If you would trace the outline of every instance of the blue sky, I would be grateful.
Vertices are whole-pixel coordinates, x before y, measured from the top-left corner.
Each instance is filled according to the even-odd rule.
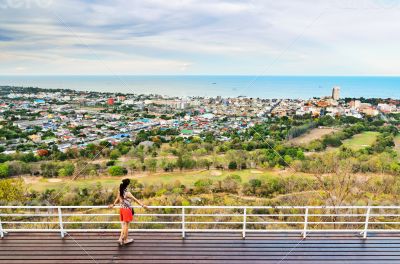
[[[115,0],[111,1],[55,0],[0,0],[0,74],[179,74],[320,75],[400,75],[400,0],[254,0],[250,1],[206,0]]]

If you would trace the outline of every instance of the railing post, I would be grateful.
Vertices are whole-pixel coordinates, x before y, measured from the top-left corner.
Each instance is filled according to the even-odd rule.
[[[2,226],[1,217],[0,219],[0,237],[3,238],[4,238],[4,233],[5,233]]]
[[[363,233],[363,237],[364,239],[367,238],[368,229],[369,221],[370,214],[371,208],[372,207],[368,206],[366,214],[365,221],[364,231],[361,233]]]
[[[303,238],[306,238],[307,236],[308,220],[309,209],[307,206],[305,209],[304,222],[304,226],[302,236],[303,234]]]
[[[182,207],[182,211],[181,215],[182,219],[182,238],[185,238],[185,209],[186,208]]]
[[[246,236],[246,231],[247,215],[247,207],[245,207],[243,211],[243,226],[242,237],[245,238]]]
[[[59,224],[60,229],[61,237],[64,238],[64,233],[65,235],[63,227],[62,212],[60,207],[58,207]]]

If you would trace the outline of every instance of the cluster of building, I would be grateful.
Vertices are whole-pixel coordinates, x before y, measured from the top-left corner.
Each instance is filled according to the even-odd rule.
[[[115,144],[125,139],[134,139],[139,131],[157,128],[161,130],[174,129],[181,137],[188,137],[201,134],[205,132],[211,132],[221,141],[229,140],[224,132],[231,131],[241,131],[275,116],[292,116],[309,114],[313,116],[329,115],[334,116],[351,116],[359,118],[400,112],[400,101],[390,100],[374,105],[356,100],[340,100],[340,87],[334,87],[331,96],[306,100],[298,99],[265,99],[241,97],[229,98],[216,97],[212,98],[198,97],[182,98],[150,95],[117,94],[75,91],[71,90],[29,89],[14,87],[3,87],[0,91],[0,124],[12,124],[30,135],[26,138],[17,138],[9,139],[0,137],[0,143],[6,147],[6,152],[11,153],[15,151],[20,144],[29,144],[34,148],[42,144],[54,144],[62,151],[75,147],[83,147],[90,143],[96,143],[105,140]]]
[[[296,115],[300,116],[309,114],[315,117],[326,115],[334,117],[345,116],[351,116],[357,118],[363,118],[367,116],[375,116],[393,113],[400,113],[399,100],[385,99],[381,99],[382,102],[375,104],[364,102],[356,99],[342,100],[340,98],[340,88],[335,86],[332,90],[332,96],[328,96],[321,98],[317,98],[306,100],[294,100],[290,99],[282,100],[279,104],[271,113],[280,116],[291,116]]]

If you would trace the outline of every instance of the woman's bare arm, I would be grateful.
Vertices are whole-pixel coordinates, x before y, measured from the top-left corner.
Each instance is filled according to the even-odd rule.
[[[114,207],[116,203],[120,201],[120,198],[119,193],[118,195],[114,202],[112,203],[114,204],[109,205],[110,208]]]
[[[144,208],[147,208],[147,206],[140,201],[129,192],[127,192],[126,195],[130,198],[132,199],[137,203]]]

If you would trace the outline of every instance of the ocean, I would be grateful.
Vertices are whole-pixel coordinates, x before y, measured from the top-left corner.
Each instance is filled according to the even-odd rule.
[[[0,77],[0,85],[48,88],[63,88],[86,91],[131,93],[140,94],[157,94],[182,97],[191,96],[200,96],[213,97],[217,96],[228,97],[245,96],[259,98],[298,98],[305,99],[330,95],[333,86],[340,86],[341,90],[340,97],[361,97],[370,98],[375,97],[400,99],[400,77],[383,77],[373,76],[369,77],[353,76],[234,76],[192,75],[172,76],[168,75],[160,76],[143,75],[139,76],[133,75],[107,76],[102,75],[46,76],[4,76]]]

